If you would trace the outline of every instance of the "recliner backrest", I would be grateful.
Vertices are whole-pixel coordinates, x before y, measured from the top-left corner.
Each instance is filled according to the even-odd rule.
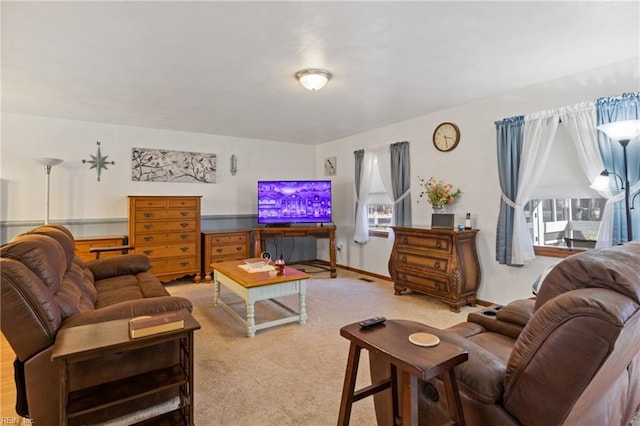
[[[62,323],[62,315],[58,304],[54,296],[40,278],[24,264],[16,260],[7,258],[0,258],[1,308],[1,329],[19,359],[24,361],[34,354],[53,344],[55,340],[55,336]]]
[[[595,392],[605,393],[614,386],[615,382],[629,375],[624,373],[640,350],[640,339],[628,338],[640,334],[640,242],[636,241],[622,246],[588,251],[568,257],[556,265],[546,277],[537,297],[533,315],[516,341],[508,363],[504,381],[504,407],[523,424],[537,425],[543,417],[546,424],[562,424],[568,417],[574,421],[580,418],[580,410],[585,411],[584,401],[606,401],[606,395],[594,396]],[[544,410],[544,417],[537,415],[540,410]]]
[[[626,295],[637,303],[640,303],[640,239],[623,245],[603,249],[589,250],[566,258],[557,264],[553,268],[546,276],[536,297],[535,309],[537,310],[548,301],[559,295],[575,289],[586,288],[607,288]]]
[[[616,365],[606,364],[613,352],[620,349],[618,339],[625,327],[632,323],[637,328],[640,305],[622,294],[611,290],[590,288],[571,291],[560,295],[546,303],[536,311],[515,342],[504,379],[504,395],[503,402],[505,409],[523,424],[538,425],[543,417],[545,424],[562,424],[582,394],[597,374],[604,373],[614,380],[631,362],[635,354],[618,360]],[[544,410],[544,417],[539,415],[540,410]],[[606,367],[609,371],[600,371]]]
[[[48,225],[18,236],[0,247],[2,299],[2,330],[19,358],[23,360],[52,344],[56,333],[65,319],[79,313],[95,309],[94,305],[97,297],[93,274],[75,254],[73,239],[63,227]]]

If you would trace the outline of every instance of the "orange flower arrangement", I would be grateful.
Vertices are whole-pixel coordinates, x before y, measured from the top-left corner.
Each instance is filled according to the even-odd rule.
[[[452,204],[461,193],[461,189],[454,189],[452,184],[444,183],[443,181],[437,180],[432,177],[427,180],[423,178],[417,177],[420,181],[420,185],[423,189],[418,197],[422,198],[426,196],[428,202],[435,208],[441,208],[447,205]]]

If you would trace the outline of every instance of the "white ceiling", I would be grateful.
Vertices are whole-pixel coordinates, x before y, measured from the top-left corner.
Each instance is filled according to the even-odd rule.
[[[290,2],[185,2],[12,2],[2,1],[2,111],[107,123],[310,144],[317,144],[422,115],[484,97],[640,56],[640,1],[571,2],[476,2]],[[327,68],[334,77],[320,92],[307,92],[293,77],[302,68]]]

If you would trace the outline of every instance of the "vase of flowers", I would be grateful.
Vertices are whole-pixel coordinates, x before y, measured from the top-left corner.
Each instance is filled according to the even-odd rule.
[[[452,184],[445,183],[441,180],[437,180],[432,177],[427,180],[423,178],[417,177],[420,181],[420,185],[423,189],[419,195],[420,198],[425,198],[432,206],[434,210],[434,213],[445,213],[446,206],[452,204],[461,193],[461,189],[454,189]]]

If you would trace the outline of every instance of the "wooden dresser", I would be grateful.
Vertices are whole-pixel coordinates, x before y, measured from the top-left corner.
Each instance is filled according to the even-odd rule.
[[[219,231],[203,232],[202,237],[203,257],[202,266],[206,282],[212,281],[212,269],[210,265],[213,263],[234,260],[243,260],[251,257],[250,250],[250,230],[237,230],[235,231]]]
[[[481,278],[481,274],[476,247],[476,235],[478,230],[431,229],[425,228],[393,227],[395,239],[388,266],[390,274],[394,282],[394,290],[397,295],[408,289],[429,295],[437,298],[449,306],[452,311],[459,312],[459,308],[467,304],[475,306],[477,289]]]
[[[200,282],[200,270],[201,252],[200,235],[201,219],[200,196],[129,196],[129,244],[135,247],[134,252],[148,256],[151,263],[150,271],[164,282],[183,277],[187,275],[195,274],[195,282]]]

